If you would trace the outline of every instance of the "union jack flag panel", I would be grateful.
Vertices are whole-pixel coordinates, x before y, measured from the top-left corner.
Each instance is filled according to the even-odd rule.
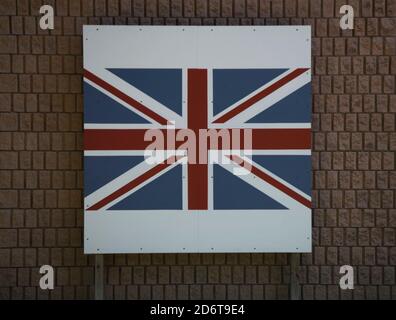
[[[310,28],[306,26],[256,27],[200,27],[84,26],[84,165],[85,253],[169,252],[305,252],[311,249],[311,113]]]

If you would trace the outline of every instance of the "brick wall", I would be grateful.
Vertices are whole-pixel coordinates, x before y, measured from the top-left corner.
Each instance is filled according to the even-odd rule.
[[[396,299],[395,270],[396,261],[395,158],[396,143],[395,122],[396,103],[395,86],[396,62],[396,0],[317,0],[313,1],[199,0],[133,0],[0,0],[0,299],[67,299],[93,297],[93,271],[94,257],[83,255],[82,242],[83,215],[82,208],[83,173],[82,168],[82,52],[81,33],[83,24],[187,24],[248,25],[307,24],[312,26],[313,83],[313,254],[301,254],[299,275],[302,299]],[[138,255],[106,255],[106,298],[148,299],[153,298],[218,298],[287,299],[289,292],[289,257],[285,254],[144,254]],[[38,29],[39,6],[43,4],[53,4],[56,12],[55,30],[49,32]],[[39,267],[44,264],[55,266],[56,288],[49,292],[38,289]],[[355,267],[355,289],[345,291],[338,288],[339,266],[348,263]],[[355,30],[343,31],[339,28],[339,7],[348,2],[355,8]]]

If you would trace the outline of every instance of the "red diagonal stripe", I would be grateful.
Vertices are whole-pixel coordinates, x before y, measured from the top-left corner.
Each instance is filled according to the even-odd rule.
[[[127,95],[107,82],[101,79],[89,71],[84,68],[84,77],[96,84],[120,99],[131,106],[135,109],[143,113],[147,116],[159,123],[163,125],[167,125],[168,121],[164,118],[153,111],[138,101]]]
[[[182,158],[181,156],[175,157],[174,156],[169,158],[162,163],[152,168],[120,188],[95,204],[89,207],[87,210],[98,210],[100,209],[109,203],[135,188],[139,185],[165,169],[175,162]]]
[[[228,112],[213,122],[216,123],[224,123],[234,117],[238,114],[244,111],[257,102],[270,94],[276,90],[283,86],[303,73],[309,69],[307,68],[298,68],[284,77],[264,89],[255,95]]]
[[[281,183],[272,177],[252,165],[246,163],[243,159],[236,155],[232,155],[230,156],[226,156],[228,157],[233,161],[239,165],[246,168],[249,167],[251,168],[251,172],[258,177],[270,184],[276,188],[289,196],[299,202],[305,206],[309,208],[311,208],[311,201],[308,200],[285,185]]]

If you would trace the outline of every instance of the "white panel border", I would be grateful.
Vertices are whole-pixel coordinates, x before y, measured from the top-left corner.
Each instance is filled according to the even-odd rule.
[[[187,68],[311,68],[311,26],[84,26],[83,32],[84,54],[84,68],[94,72],[103,68],[137,68],[141,67],[160,68],[183,68],[183,78]],[[167,252],[311,252],[311,209],[301,210],[269,210],[265,212],[258,210],[217,212],[161,211],[128,212],[122,211],[85,211],[84,253],[144,253]],[[184,189],[183,202],[185,206],[187,189],[184,181]],[[183,87],[183,101],[185,101],[186,88]],[[293,154],[293,150],[289,150],[285,153]],[[185,164],[182,175],[186,175]],[[184,113],[186,104],[182,103]],[[302,154],[297,149],[295,154]]]

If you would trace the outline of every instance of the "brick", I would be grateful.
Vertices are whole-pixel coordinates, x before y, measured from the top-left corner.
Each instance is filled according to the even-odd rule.
[[[199,17],[206,17],[207,15],[208,9],[208,5],[207,0],[197,0],[195,1],[195,5],[196,15]]]
[[[190,285],[189,289],[190,293],[190,299],[194,299],[194,300],[198,299],[202,299],[202,289],[200,285]]]
[[[13,74],[0,74],[0,92],[16,92],[17,90],[17,75]]]
[[[1,55],[0,56],[0,72],[3,73],[7,73],[11,71],[11,60],[9,55],[5,55],[3,54]]]
[[[17,241],[17,230],[15,229],[0,229],[0,247],[3,248],[10,247],[8,248],[16,247]]]
[[[9,287],[16,286],[16,269],[14,268],[1,268],[0,271],[0,283],[5,287]]]
[[[388,36],[396,36],[396,23],[395,19],[391,18],[381,18],[380,21],[380,29],[381,35]]]
[[[119,14],[119,4],[118,0],[109,0],[107,4],[107,11],[109,16],[118,16]]]
[[[0,208],[16,208],[17,206],[18,196],[18,192],[15,190],[0,190]]]
[[[0,249],[0,267],[9,267],[11,265],[10,260],[11,254],[11,250],[9,249]]]
[[[16,0],[5,0],[0,2],[0,15],[15,15],[16,13]]]
[[[0,35],[0,53],[10,54],[15,53],[16,53],[17,49],[17,40],[15,36],[4,35]]]
[[[11,94],[8,94],[0,93],[0,110],[1,112],[5,112],[10,111],[11,107]]]

